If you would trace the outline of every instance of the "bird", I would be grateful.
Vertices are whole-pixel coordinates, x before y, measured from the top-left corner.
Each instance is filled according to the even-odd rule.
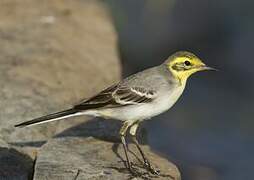
[[[126,167],[130,172],[135,174],[133,164],[130,160],[127,149],[126,136],[128,132],[141,155],[146,169],[153,174],[159,175],[159,170],[157,170],[153,167],[140,146],[136,136],[140,123],[164,112],[168,110],[172,107],[182,94],[186,86],[186,82],[191,75],[199,71],[210,70],[215,70],[217,69],[207,66],[202,60],[192,53],[187,51],[178,51],[169,56],[162,64],[146,69],[130,76],[112,85],[93,96],[84,100],[68,109],[37,118],[15,125],[15,127],[25,127],[63,119],[71,117],[84,115],[114,119],[122,121],[122,125],[120,129],[119,134],[123,147],[126,160]]]

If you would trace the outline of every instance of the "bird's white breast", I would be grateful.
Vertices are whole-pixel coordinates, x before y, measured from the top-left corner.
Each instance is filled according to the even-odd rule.
[[[180,86],[176,88],[171,92],[165,93],[165,94],[161,96],[152,103],[149,106],[151,107],[147,107],[147,115],[149,115],[148,118],[158,115],[166,111],[172,107],[179,98],[183,92],[184,88],[184,86]],[[149,114],[148,110],[149,108],[150,112]]]

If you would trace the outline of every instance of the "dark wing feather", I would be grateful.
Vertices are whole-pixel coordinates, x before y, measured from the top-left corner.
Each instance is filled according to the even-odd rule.
[[[93,109],[104,108],[113,108],[121,106],[133,105],[136,104],[147,103],[152,101],[156,95],[155,91],[151,90],[146,90],[145,88],[139,87],[131,87],[131,88],[124,86],[117,85],[113,85],[96,95],[89,99],[84,101],[78,105],[74,106],[74,109],[81,110]]]
[[[130,87],[132,88],[124,87],[119,87],[117,91],[113,93],[113,98],[114,96],[115,101],[123,105],[133,104],[137,104],[151,102],[154,98],[156,96],[155,91],[151,90],[146,90],[145,88],[139,87]]]
[[[74,109],[83,110],[89,109],[100,108],[107,106],[109,104],[114,104],[112,96],[112,93],[117,89],[117,85],[114,85],[104,90],[98,94],[90,98],[85,100],[78,104],[74,106]]]

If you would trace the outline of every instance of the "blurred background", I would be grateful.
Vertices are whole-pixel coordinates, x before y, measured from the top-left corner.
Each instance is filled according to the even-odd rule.
[[[187,50],[194,53],[210,66],[218,68],[220,72],[204,72],[196,74],[189,79],[186,90],[181,98],[170,111],[144,124],[141,129],[143,135],[141,139],[152,147],[155,151],[159,152],[177,164],[184,180],[210,180],[219,179],[226,180],[253,179],[253,168],[254,158],[253,154],[254,146],[253,100],[254,78],[252,51],[254,47],[254,10],[253,12],[254,2],[250,0],[237,1],[233,0],[139,0],[110,0],[108,2],[119,38],[120,56],[123,64],[124,76],[134,73],[145,68],[159,64],[165,60],[172,53],[179,50]]]

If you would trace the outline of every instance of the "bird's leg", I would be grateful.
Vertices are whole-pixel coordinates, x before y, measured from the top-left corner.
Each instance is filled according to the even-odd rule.
[[[136,137],[136,133],[139,125],[137,122],[136,124],[132,125],[130,129],[130,134],[132,139],[140,153],[142,157],[144,162],[144,166],[153,174],[159,175],[159,170],[155,170],[151,165],[148,159],[145,155],[140,146]]]
[[[131,124],[131,123],[127,121],[125,122],[124,123],[119,132],[119,136],[120,135],[124,150],[126,158],[127,163],[127,167],[131,173],[134,173],[131,163],[128,156],[127,149],[127,145],[125,139],[126,132],[130,126]]]

